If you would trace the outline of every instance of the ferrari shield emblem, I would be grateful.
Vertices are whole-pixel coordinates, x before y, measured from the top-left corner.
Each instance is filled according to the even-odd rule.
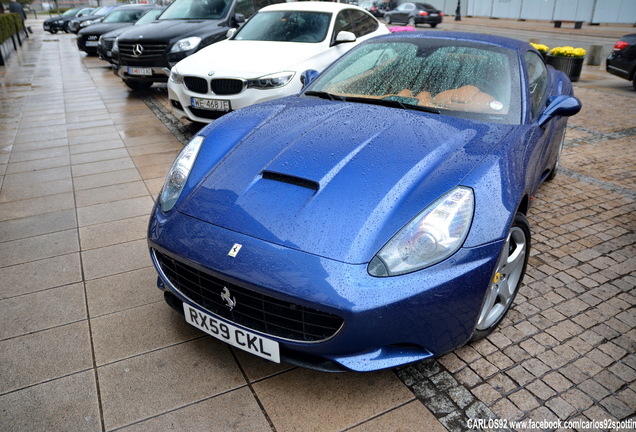
[[[242,245],[241,244],[235,243],[231,249],[228,254],[228,256],[235,258],[242,247]]]

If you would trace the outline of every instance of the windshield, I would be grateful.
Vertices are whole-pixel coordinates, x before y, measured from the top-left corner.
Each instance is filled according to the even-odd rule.
[[[231,0],[177,0],[171,4],[159,18],[160,20],[173,19],[220,19],[225,16],[231,4]]]
[[[112,7],[105,6],[97,9],[92,13],[93,15],[100,16],[105,15],[113,9]]]
[[[164,9],[162,8],[156,8],[158,9],[153,9],[148,12],[141,17],[138,21],[136,21],[134,25],[142,25],[146,23],[150,22],[156,19],[162,13]]]
[[[299,42],[319,43],[325,40],[329,27],[331,19],[331,13],[324,13],[300,11],[278,11],[274,12],[260,12],[253,16],[236,34],[234,40],[268,41]]]
[[[105,17],[102,23],[130,22],[134,22],[138,20],[144,13],[147,9],[116,9]]]
[[[394,107],[397,102],[403,107],[425,108],[446,114],[505,123],[519,124],[521,108],[517,61],[513,51],[480,44],[466,44],[462,46],[457,40],[422,39],[397,39],[360,45],[336,63],[316,80],[305,92],[305,96],[317,96],[371,103],[385,103]]]
[[[72,9],[68,10],[61,15],[63,16],[74,16],[81,10],[78,8],[74,8],[76,9]]]

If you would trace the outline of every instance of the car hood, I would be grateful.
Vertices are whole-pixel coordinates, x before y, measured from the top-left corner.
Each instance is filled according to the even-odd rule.
[[[124,41],[135,42],[141,39],[145,42],[151,42],[158,41],[162,43],[173,42],[179,39],[194,36],[202,36],[223,31],[227,31],[227,29],[219,26],[221,20],[156,20],[140,26],[133,26],[127,31],[120,36],[120,42]]]
[[[84,29],[80,30],[79,35],[102,35],[109,32],[126,27],[131,27],[134,23],[132,22],[116,22],[112,23],[99,23],[89,26]]]
[[[200,220],[273,243],[343,262],[358,264],[368,262],[393,235],[435,199],[454,187],[510,132],[512,126],[481,123],[445,116],[370,105],[327,101],[298,97],[291,97],[249,107],[228,115],[203,130],[207,137],[193,170],[196,185],[178,206],[179,211]]]
[[[208,46],[191,56],[185,58],[176,65],[177,69],[182,75],[206,76],[213,71],[215,77],[234,77],[253,78],[268,73],[273,73],[288,70],[295,70],[296,65],[327,49],[327,42],[318,43],[251,41],[226,40]],[[232,61],[224,61],[230,57]]]

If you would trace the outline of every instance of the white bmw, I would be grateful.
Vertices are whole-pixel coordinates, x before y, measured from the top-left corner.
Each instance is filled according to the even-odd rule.
[[[358,7],[339,3],[321,2],[295,2],[271,5],[262,9],[238,30],[231,30],[229,39],[211,45],[180,61],[172,68],[168,86],[169,98],[173,110],[178,117],[204,123],[208,123],[226,113],[249,105],[298,93],[302,89],[301,76],[305,70],[321,71],[343,54],[360,42],[376,36],[389,33],[387,27],[366,11]]]

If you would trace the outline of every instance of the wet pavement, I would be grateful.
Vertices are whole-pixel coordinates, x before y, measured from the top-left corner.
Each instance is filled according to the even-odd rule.
[[[146,247],[145,230],[152,203],[177,152],[198,127],[172,117],[161,85],[139,95],[128,90],[100,60],[78,53],[73,35],[43,33],[38,21],[30,20],[35,32],[0,70],[0,426],[3,431],[59,430],[380,431],[459,431],[472,429],[553,430],[559,421],[580,421],[563,430],[607,430],[610,421],[621,421],[633,431],[636,420],[636,95],[629,82],[607,74],[602,66],[586,66],[574,92],[584,102],[584,110],[569,121],[560,175],[540,188],[528,218],[532,228],[533,251],[524,285],[500,329],[485,339],[439,358],[387,371],[365,374],[322,374],[283,364],[275,365],[232,349],[190,327],[164,303]],[[541,37],[566,37],[579,29],[552,29],[545,23],[525,23],[496,20],[465,19],[446,27],[541,31]],[[582,31],[609,39],[634,31],[627,28],[586,26]]]

